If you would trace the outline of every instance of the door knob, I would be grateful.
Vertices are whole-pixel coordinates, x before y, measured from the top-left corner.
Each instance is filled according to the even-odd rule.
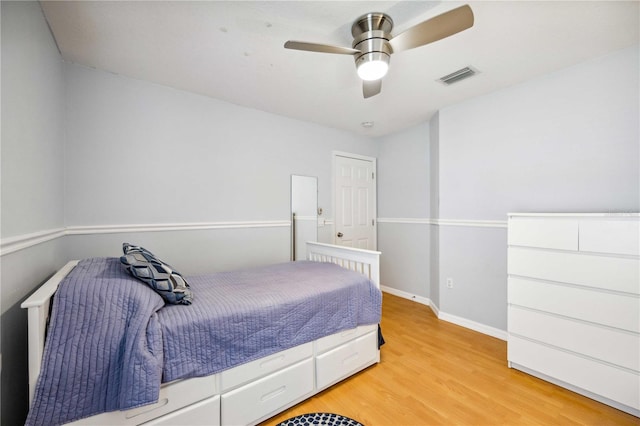
[[[337,235],[337,237],[341,238],[342,236],[343,238],[343,233],[342,232],[338,232]]]

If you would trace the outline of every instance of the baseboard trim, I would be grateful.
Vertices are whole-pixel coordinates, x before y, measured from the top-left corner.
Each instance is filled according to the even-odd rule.
[[[480,323],[461,317],[446,313],[447,312],[440,312],[438,316],[439,319],[485,334],[502,340],[507,341],[508,339],[508,335],[507,331],[499,329]]]
[[[402,298],[417,302],[427,306],[431,307],[431,299],[427,298],[413,294],[400,290],[382,285],[379,287],[382,291]]]
[[[438,306],[433,303],[433,301],[431,301],[430,307],[432,311],[433,311],[437,318],[438,316],[438,319],[440,315],[440,311]]]
[[[443,312],[428,298],[416,295],[400,290],[382,285],[380,287],[382,291],[393,295],[429,306],[438,319],[458,325],[480,333],[506,341],[509,334],[505,331],[461,317]]]

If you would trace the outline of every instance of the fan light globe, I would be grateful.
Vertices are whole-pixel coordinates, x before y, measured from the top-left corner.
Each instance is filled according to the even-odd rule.
[[[357,71],[359,77],[363,80],[367,81],[371,81],[378,80],[385,76],[388,70],[389,66],[387,62],[383,60],[372,60],[363,62],[358,66]]]

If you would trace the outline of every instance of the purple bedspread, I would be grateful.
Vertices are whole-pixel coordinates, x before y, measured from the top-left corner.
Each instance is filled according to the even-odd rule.
[[[32,405],[26,423],[28,425],[53,425],[65,423],[98,413],[147,404],[157,398],[162,371],[162,336],[156,313],[165,305],[163,299],[147,286],[124,272],[118,258],[94,258],[81,261],[61,283],[54,297],[53,308],[39,376]]]
[[[165,358],[163,380],[170,381],[178,378],[208,375],[289,348],[359,325],[379,323],[381,313],[381,293],[366,277],[333,264],[303,261],[279,264],[247,270],[192,277],[188,279],[194,293],[194,303],[187,308],[177,305],[168,305],[157,314],[162,327]]]
[[[381,293],[369,280],[359,274],[329,263],[293,262],[240,271],[226,272],[187,278],[195,295],[192,305],[164,305],[162,298],[147,286],[126,273],[117,258],[96,258],[81,261],[61,284],[54,299],[53,313],[34,400],[27,421],[28,425],[61,424],[103,412],[127,409],[156,402],[161,382],[212,374],[333,333],[361,325],[379,323],[381,314]]]

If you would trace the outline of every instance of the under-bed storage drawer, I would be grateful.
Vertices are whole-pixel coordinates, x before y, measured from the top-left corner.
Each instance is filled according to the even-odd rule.
[[[69,424],[78,425],[138,425],[188,406],[195,401],[200,401],[205,400],[218,394],[217,381],[217,375],[205,376],[207,377],[194,378],[172,382],[164,385],[160,389],[159,398],[157,403],[152,404],[125,411],[117,411],[109,412],[94,416],[71,423]]]
[[[336,348],[327,352],[317,356],[316,361],[316,384],[318,389],[324,388],[342,379],[361,368],[376,361],[377,355],[377,333],[373,331],[365,335]]]
[[[371,325],[366,325],[343,331],[321,338],[316,343],[316,349],[317,353],[321,353],[368,333],[377,330],[377,324],[373,324]]]
[[[220,426],[220,396],[215,396],[173,412],[144,424],[144,426],[180,426],[184,425],[195,426]]]
[[[314,359],[310,358],[301,362],[222,395],[221,404],[221,425],[244,425],[253,423],[267,415],[294,401],[300,400],[314,392],[313,373]]]
[[[222,392],[271,373],[287,366],[293,364],[306,358],[310,358],[313,354],[313,343],[311,342],[268,356],[233,368],[221,373],[221,384]]]

